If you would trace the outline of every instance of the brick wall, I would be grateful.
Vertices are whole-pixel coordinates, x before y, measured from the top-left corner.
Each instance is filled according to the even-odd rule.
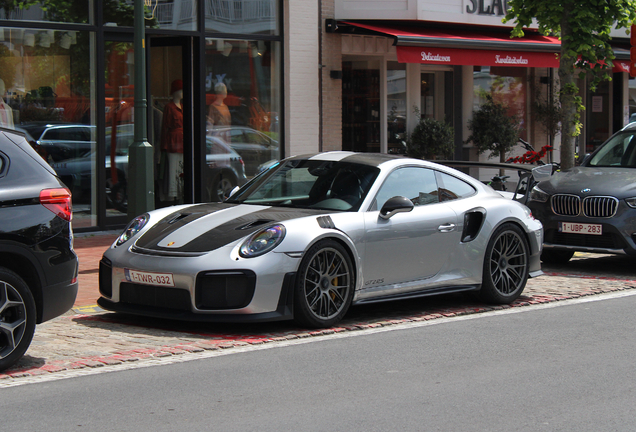
[[[285,74],[285,129],[286,133],[285,152],[286,156],[315,152],[319,151],[319,75],[318,6],[316,0],[285,0],[285,63],[284,68]]]
[[[330,71],[342,71],[341,39],[341,35],[337,34],[325,33],[325,19],[334,19],[335,0],[322,0],[322,20],[321,24],[322,44],[322,63],[325,67],[322,67],[322,120],[323,142],[322,151],[342,150],[342,79],[334,79],[330,77]]]

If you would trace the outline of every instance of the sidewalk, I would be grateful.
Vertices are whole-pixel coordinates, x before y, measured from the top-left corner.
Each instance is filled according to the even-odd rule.
[[[115,232],[110,231],[91,234],[83,234],[77,235],[74,239],[74,247],[79,259],[79,272],[78,276],[79,286],[79,290],[73,310],[79,313],[86,312],[86,307],[96,306],[99,295],[98,281],[99,263],[104,252],[115,240],[119,234]]]

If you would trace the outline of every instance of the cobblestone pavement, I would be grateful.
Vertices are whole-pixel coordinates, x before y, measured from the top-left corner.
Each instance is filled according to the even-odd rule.
[[[134,362],[155,361],[186,353],[216,350],[345,332],[399,324],[407,322],[430,320],[559,301],[604,293],[636,289],[636,274],[630,257],[601,257],[588,254],[577,254],[566,270],[545,268],[546,275],[529,281],[523,294],[514,304],[507,306],[490,306],[476,301],[469,295],[457,294],[366,305],[353,307],[338,328],[315,331],[309,331],[296,327],[292,321],[273,323],[249,324],[226,324],[190,323],[144,318],[106,312],[98,308],[77,308],[63,316],[38,326],[32,344],[24,358],[12,368],[0,374],[0,387],[25,378],[68,370],[91,368]],[[589,268],[593,265],[601,270],[590,273]],[[90,310],[92,313],[77,313],[78,310]]]

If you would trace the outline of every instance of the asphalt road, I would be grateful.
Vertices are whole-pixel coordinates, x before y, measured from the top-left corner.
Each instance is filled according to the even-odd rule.
[[[630,295],[621,298],[597,301],[595,297],[540,306],[419,323],[408,327],[392,326],[377,332],[359,332],[304,340],[297,345],[268,344],[266,349],[256,349],[199,360],[0,389],[0,430],[13,431],[148,431],[389,431],[406,430],[429,431],[615,431],[636,430],[636,372],[633,355],[636,350],[636,322],[633,318],[636,296]]]

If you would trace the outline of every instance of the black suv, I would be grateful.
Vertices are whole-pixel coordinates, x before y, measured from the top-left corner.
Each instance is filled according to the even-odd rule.
[[[31,146],[22,135],[10,130],[0,128],[0,371],[8,368],[22,357],[31,343],[36,324],[52,319],[68,311],[74,303],[77,293],[78,260],[73,248],[73,237],[71,225],[71,194],[52,169]]]

